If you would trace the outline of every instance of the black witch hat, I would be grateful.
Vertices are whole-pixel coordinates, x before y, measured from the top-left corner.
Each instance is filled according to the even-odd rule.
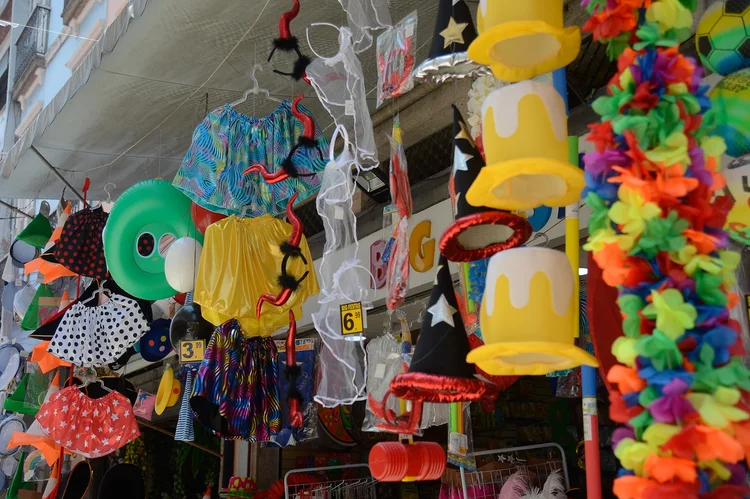
[[[453,287],[453,283],[446,258],[441,255],[427,311],[427,315],[417,340],[414,355],[408,372],[397,376],[393,379],[390,386],[394,396],[408,400],[442,403],[476,401],[495,397],[498,391],[491,385],[475,377],[475,367],[465,361],[470,350],[470,346]]]
[[[464,0],[440,0],[432,43],[428,58],[415,69],[414,78],[440,82],[455,78],[474,77],[490,73],[489,69],[470,60],[467,55],[468,47],[477,36],[470,10]]]
[[[440,242],[440,251],[449,261],[464,262],[479,260],[489,257],[500,251],[518,246],[525,243],[532,233],[532,227],[526,219],[510,213],[485,207],[476,207],[467,202],[466,193],[479,174],[485,163],[471,137],[460,113],[454,105],[454,163],[449,185],[455,220],[442,235]]]

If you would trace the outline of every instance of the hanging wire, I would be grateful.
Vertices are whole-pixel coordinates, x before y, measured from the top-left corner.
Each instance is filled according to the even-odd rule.
[[[195,89],[160,122],[134,143],[126,149],[110,162],[79,172],[86,173],[104,168],[110,167],[132,150],[158,129],[160,129],[171,118],[201,90],[206,87],[209,81],[218,73],[220,69],[252,31],[260,20],[267,7],[271,2],[271,0],[266,0],[256,19],[248,28],[208,77],[204,82]]]

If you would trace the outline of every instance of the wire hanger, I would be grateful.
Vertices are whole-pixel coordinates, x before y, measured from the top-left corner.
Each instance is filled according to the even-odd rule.
[[[112,185],[112,188],[116,188],[116,184],[112,182],[109,182],[105,184],[103,189],[107,195],[106,203],[110,203],[112,202],[111,193],[109,189],[107,188]]]
[[[92,300],[97,297],[100,293],[101,292],[109,297],[111,297],[111,291],[103,287],[107,280],[103,280],[100,284],[99,286],[94,292],[91,297],[88,298],[82,302],[82,305],[84,305]]]
[[[282,100],[272,96],[269,91],[261,87],[256,77],[256,70],[262,70],[262,64],[257,63],[253,66],[250,77],[253,83],[253,87],[245,91],[242,98],[229,104],[232,108],[246,101],[250,94],[258,95],[259,94],[265,96],[269,100],[281,103]]]

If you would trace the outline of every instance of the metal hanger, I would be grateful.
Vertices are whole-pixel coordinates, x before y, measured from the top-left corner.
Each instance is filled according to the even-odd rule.
[[[259,94],[265,96],[269,100],[281,103],[283,101],[275,97],[267,90],[261,87],[255,75],[257,70],[262,70],[262,64],[257,63],[253,66],[250,77],[253,83],[253,87],[245,91],[242,98],[234,102],[230,103],[230,107],[234,107],[246,101],[250,94],[258,95]]]
[[[103,287],[107,280],[103,280],[100,284],[99,286],[94,292],[91,297],[88,298],[82,302],[82,305],[84,305],[92,300],[97,297],[100,293],[101,292],[109,297],[111,297],[111,291]]]
[[[106,203],[110,203],[112,202],[111,193],[109,189],[107,188],[112,185],[112,188],[116,188],[116,184],[112,182],[109,182],[105,184],[103,189],[107,195]]]

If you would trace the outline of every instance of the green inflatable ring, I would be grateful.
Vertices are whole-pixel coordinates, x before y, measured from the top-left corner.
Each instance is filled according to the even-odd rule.
[[[177,238],[189,236],[203,243],[203,237],[198,231],[190,217],[191,201],[167,181],[154,179],[141,182],[127,189],[113,206],[103,232],[104,254],[110,274],[116,283],[124,290],[135,297],[146,300],[165,299],[178,293],[168,284],[164,271],[164,258],[169,247]]]

